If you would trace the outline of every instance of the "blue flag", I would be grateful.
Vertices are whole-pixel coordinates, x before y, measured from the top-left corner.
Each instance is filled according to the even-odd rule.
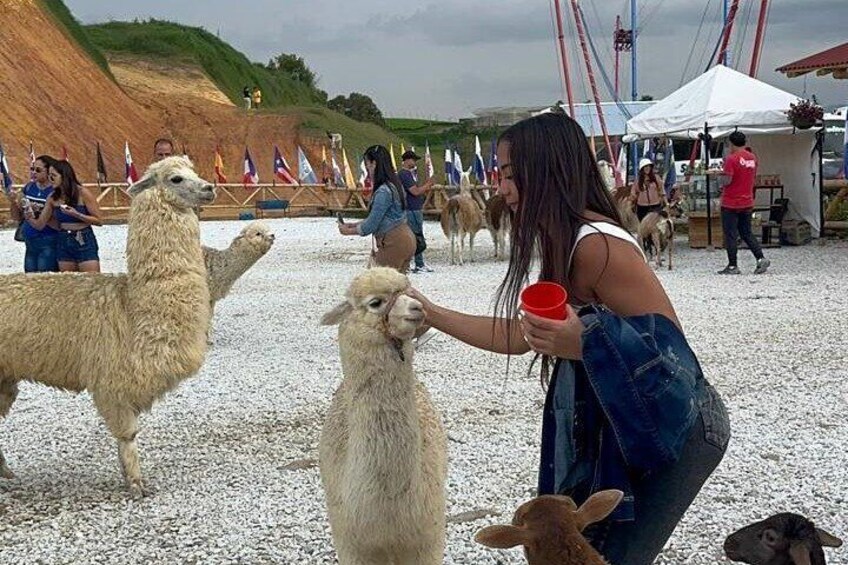
[[[453,185],[453,160],[452,155],[450,149],[446,147],[445,152],[445,171],[446,183],[449,187]]]
[[[464,170],[462,164],[459,152],[456,146],[454,146],[453,153],[453,159],[452,184],[458,186],[460,183],[461,178],[461,174]]]
[[[473,164],[473,171],[479,184],[486,184],[486,180],[485,163],[482,155],[481,144],[480,146],[479,136],[475,136],[475,152]]]
[[[302,184],[319,184],[318,180],[311,165],[308,161],[302,149],[298,146],[299,179]]]

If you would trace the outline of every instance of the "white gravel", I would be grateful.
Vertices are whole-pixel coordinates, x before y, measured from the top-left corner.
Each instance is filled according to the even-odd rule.
[[[317,468],[287,470],[290,463],[316,458],[320,423],[341,375],[334,329],[317,327],[317,318],[340,298],[351,277],[365,265],[369,240],[338,236],[333,218],[269,220],[277,239],[274,248],[237,285],[216,310],[214,340],[203,370],[143,416],[139,438],[143,474],[153,494],[137,503],[127,496],[119,472],[116,447],[86,393],[77,396],[25,383],[8,419],[0,423],[0,442],[18,479],[0,482],[0,563],[334,563],[334,559]],[[846,348],[848,245],[841,241],[768,251],[773,269],[765,276],[718,277],[712,273],[725,264],[723,252],[690,251],[681,239],[675,271],[660,274],[708,376],[729,404],[734,434],[729,453],[674,534],[658,563],[720,564],[723,536],[741,525],[779,511],[799,511],[840,537],[848,535],[848,458],[846,454],[848,391]],[[492,508],[503,515],[449,525],[445,563],[501,564],[525,562],[519,550],[493,551],[474,544],[472,534],[486,523],[509,520],[515,507],[532,495],[535,484],[543,392],[536,377],[525,377],[527,359],[514,359],[507,374],[506,358],[474,350],[439,334],[420,350],[414,364],[444,417],[449,436],[448,514]],[[447,265],[444,239],[435,223],[427,223],[433,274],[411,275],[415,285],[435,300],[468,312],[486,313],[506,265],[489,259],[493,247],[487,233],[479,234],[481,262],[460,268]],[[125,226],[97,228],[105,271],[124,271]],[[20,271],[24,249],[8,232],[0,232],[0,274]],[[203,243],[224,247],[243,225],[238,222],[203,223]],[[848,564],[848,549],[826,550],[831,564]],[[749,273],[754,265],[749,253],[740,252],[742,269]]]

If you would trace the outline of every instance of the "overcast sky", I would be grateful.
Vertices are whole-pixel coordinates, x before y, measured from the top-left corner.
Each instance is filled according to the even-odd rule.
[[[238,5],[230,0],[193,1],[64,0],[76,17],[84,23],[152,17],[207,28],[255,61],[265,62],[279,52],[298,53],[320,77],[320,86],[332,96],[357,91],[370,95],[386,116],[464,118],[480,107],[546,105],[565,98],[559,72],[551,0],[248,0]],[[718,34],[723,0],[638,0],[638,92],[660,98],[703,71]],[[773,71],[776,67],[846,41],[848,26],[847,0],[772,0],[759,78],[795,94],[815,94],[823,105],[848,104],[848,81],[817,77],[788,79]],[[611,80],[614,74],[611,38],[616,13],[621,15],[629,28],[629,0],[580,0],[591,35]],[[760,1],[742,0],[731,42],[733,63],[743,57],[739,69],[747,74]],[[569,52],[576,102],[591,98],[568,0],[562,0],[566,24],[566,48]],[[622,99],[630,99],[630,54],[622,54]],[[598,75],[602,98],[611,99]],[[706,11],[705,25],[698,27]]]

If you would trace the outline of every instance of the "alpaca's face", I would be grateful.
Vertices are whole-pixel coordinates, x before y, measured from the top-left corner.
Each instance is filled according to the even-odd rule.
[[[183,156],[173,156],[154,163],[147,170],[143,178],[129,188],[130,195],[134,197],[148,189],[157,189],[161,191],[166,202],[178,208],[185,209],[193,209],[213,202],[215,198],[215,191],[213,185],[198,176],[194,171],[191,161]]]
[[[391,337],[405,341],[411,339],[424,321],[425,315],[422,304],[417,300],[405,294],[409,286],[409,278],[393,269],[382,267],[375,267],[360,274],[352,282],[347,293],[347,300],[336,306],[322,317],[322,325],[334,325],[349,317],[355,318],[355,322],[359,327],[368,326]]]
[[[417,300],[407,295],[402,293],[403,289],[397,292],[374,294],[367,296],[361,303],[360,307],[369,317],[382,318],[386,321],[387,330],[390,336],[404,341],[413,338],[416,331],[424,321],[425,316],[422,304]]]
[[[269,251],[275,240],[275,235],[268,230],[266,226],[253,223],[244,228],[234,241],[234,245],[241,246],[246,246],[256,251],[260,256],[265,254]]]

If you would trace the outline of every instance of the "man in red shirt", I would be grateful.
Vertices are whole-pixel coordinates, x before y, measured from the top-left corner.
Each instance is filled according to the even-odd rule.
[[[757,260],[754,274],[764,274],[771,262],[764,257],[760,244],[752,235],[751,222],[752,210],[754,206],[754,186],[758,163],[756,156],[746,148],[746,136],[738,131],[730,134],[728,138],[730,145],[730,155],[725,158],[723,171],[711,171],[707,174],[730,176],[730,180],[723,190],[721,196],[721,213],[725,247],[728,258],[728,265],[717,274],[740,274],[737,262],[737,242],[740,237],[744,240]]]

